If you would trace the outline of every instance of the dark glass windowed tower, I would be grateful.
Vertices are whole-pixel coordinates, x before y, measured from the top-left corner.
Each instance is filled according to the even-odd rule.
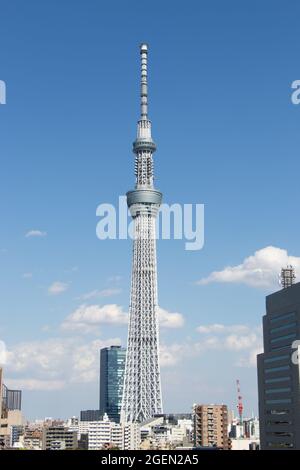
[[[107,413],[108,417],[112,420],[119,422],[120,417],[123,389],[124,376],[126,353],[126,349],[119,346],[111,346],[100,350],[100,413],[102,414]]]

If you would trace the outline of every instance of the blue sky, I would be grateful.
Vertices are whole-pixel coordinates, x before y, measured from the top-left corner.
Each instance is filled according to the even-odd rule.
[[[189,411],[194,402],[223,402],[234,408],[236,400],[235,379],[240,379],[247,414],[257,410],[255,354],[260,348],[260,328],[266,294],[277,289],[276,277],[282,263],[292,260],[300,269],[298,204],[300,108],[291,103],[291,83],[299,77],[299,4],[292,0],[288,4],[274,0],[241,2],[237,0],[140,2],[63,0],[21,2],[2,0],[0,4],[1,24],[0,78],[7,84],[7,104],[0,107],[1,138],[0,143],[1,173],[0,196],[1,219],[0,244],[0,337],[9,350],[5,373],[7,383],[24,389],[24,411],[28,417],[77,415],[81,409],[98,407],[97,353],[99,348],[115,340],[126,341],[126,316],[129,300],[131,241],[101,241],[96,238],[96,207],[102,202],[117,203],[119,196],[134,186],[132,143],[135,137],[138,115],[139,43],[149,42],[150,115],[158,148],[155,158],[156,185],[161,189],[166,203],[205,203],[205,247],[199,252],[185,252],[183,241],[158,241],[159,301],[165,311],[165,327],[161,328],[163,390],[166,411]],[[76,328],[71,316],[82,304],[99,319],[95,328]],[[176,328],[169,325],[172,318],[180,318]],[[41,232],[40,236],[25,236],[32,230]],[[169,313],[180,313],[181,317],[171,317]],[[68,316],[69,328],[63,327]],[[222,270],[240,265],[237,269]]]

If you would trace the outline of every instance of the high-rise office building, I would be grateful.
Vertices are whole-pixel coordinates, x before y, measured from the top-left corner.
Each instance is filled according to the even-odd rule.
[[[100,350],[100,409],[99,411],[102,416],[106,413],[110,419],[119,422],[121,409],[124,380],[124,376],[126,353],[126,349],[119,346],[111,346]]]
[[[257,357],[260,431],[260,437],[261,449],[300,449],[300,387],[299,348],[292,348],[293,342],[300,339],[300,283],[293,284],[266,297],[266,314],[263,318],[263,334],[264,352]]]
[[[198,404],[193,406],[194,436],[194,447],[215,447],[227,450],[229,449],[228,426],[228,410],[226,405],[206,405]]]
[[[133,151],[135,155],[135,170],[136,180],[135,189],[127,193],[127,204],[134,222],[134,232],[129,323],[127,351],[122,409],[122,422],[141,422],[148,419],[158,413],[162,413],[162,403],[159,358],[159,349],[158,314],[156,252],[156,218],[162,199],[162,193],[154,188],[153,154],[157,148],[151,136],[151,122],[148,117],[148,100],[147,67],[148,46],[143,43],[140,47],[141,61],[141,114],[137,129],[137,137],[133,145]]]

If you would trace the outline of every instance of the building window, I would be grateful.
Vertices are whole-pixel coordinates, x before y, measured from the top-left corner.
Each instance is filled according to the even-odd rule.
[[[287,354],[283,355],[277,356],[270,358],[264,359],[264,363],[271,363],[281,360],[289,359],[290,356]]]
[[[264,423],[267,423],[265,424],[269,426],[278,425],[291,425],[293,424],[292,421],[290,421],[276,420],[272,421],[269,420]]]
[[[292,400],[289,398],[285,398],[287,399],[280,399],[266,400],[265,403],[268,404],[274,404],[287,403],[285,404],[289,403],[292,403]]]
[[[277,431],[273,432],[267,432],[266,434],[270,436],[279,437],[293,437],[293,433],[284,431]]]
[[[278,377],[264,380],[266,384],[273,383],[288,381],[292,380],[290,376],[286,376],[282,377]]]
[[[273,414],[280,415],[285,415],[290,413],[290,410],[286,409],[271,409],[266,411],[266,414],[271,415],[275,415]]]
[[[282,314],[277,316],[270,319],[270,323],[276,323],[278,321],[283,320],[294,319],[295,317],[295,312],[291,312],[291,313]]]
[[[285,443],[279,442],[275,443],[271,442],[269,442],[267,443],[268,447],[273,448],[292,448],[295,446],[291,443]]]
[[[274,328],[273,327],[270,331],[271,334],[285,330],[291,328],[295,327],[298,324],[295,322],[291,322],[293,323],[289,323],[279,327]]]
[[[291,392],[291,387],[284,387],[286,388],[282,388],[266,389],[265,392],[267,394],[282,393],[286,393]]]
[[[280,371],[289,370],[290,370],[290,366],[288,365],[284,366],[281,366],[269,368],[265,369],[265,373],[271,373]]]
[[[287,348],[290,348],[291,346],[289,343],[288,345],[280,346],[281,347],[276,347],[272,346],[271,348],[272,352],[276,351],[280,351]]]
[[[271,339],[270,342],[271,343],[276,343],[281,341],[286,340],[292,339],[296,337],[296,333],[292,333],[292,334],[281,336],[280,336],[276,338]]]

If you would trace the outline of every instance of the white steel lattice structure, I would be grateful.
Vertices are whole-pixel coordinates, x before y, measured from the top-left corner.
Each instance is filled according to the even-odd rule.
[[[157,297],[156,239],[156,218],[162,199],[162,194],[153,187],[153,153],[157,149],[151,135],[151,123],[148,117],[147,55],[149,50],[146,44],[142,44],[140,48],[141,58],[141,116],[138,122],[137,137],[133,145],[135,160],[136,185],[134,190],[127,193],[127,203],[134,221],[133,261],[132,270],[128,337],[124,384],[121,418],[122,422],[142,422],[156,414],[162,413],[162,406],[159,359],[159,333],[157,313],[158,304]]]

